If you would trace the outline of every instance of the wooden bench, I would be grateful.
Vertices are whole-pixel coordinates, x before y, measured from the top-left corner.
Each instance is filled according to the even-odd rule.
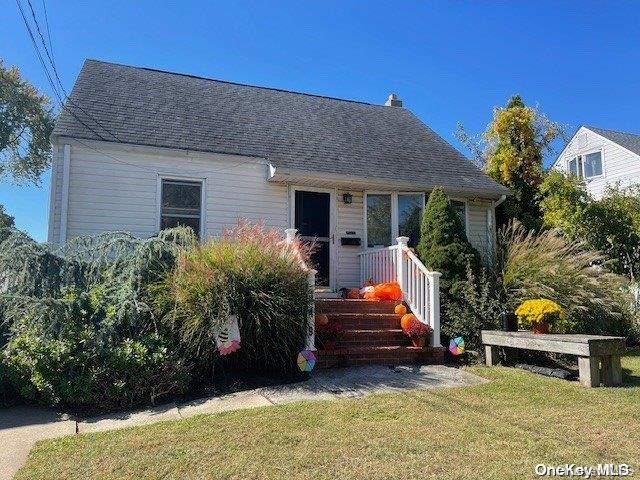
[[[481,334],[482,342],[485,346],[486,365],[495,365],[499,362],[500,348],[513,349],[534,350],[573,355],[578,356],[578,362],[580,382],[586,387],[598,387],[601,383],[605,386],[618,386],[622,384],[622,374],[620,358],[625,349],[625,337],[618,337],[576,334],[536,334],[526,331],[513,332],[492,330],[483,330]]]

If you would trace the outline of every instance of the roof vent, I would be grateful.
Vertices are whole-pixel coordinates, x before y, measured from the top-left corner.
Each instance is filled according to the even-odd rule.
[[[385,103],[385,106],[398,107],[402,107],[403,103],[395,93],[391,93]]]

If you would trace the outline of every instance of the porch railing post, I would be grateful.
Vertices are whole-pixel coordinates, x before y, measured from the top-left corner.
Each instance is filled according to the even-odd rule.
[[[316,270],[307,268],[307,278],[311,296],[311,304],[308,321],[307,330],[307,335],[305,343],[305,350],[310,350],[315,351],[315,306],[314,299]],[[286,241],[289,245],[294,242],[297,234],[297,229],[293,228],[285,229]]]
[[[436,347],[440,347],[440,308],[439,285],[440,272],[429,272],[428,274],[429,306],[429,323],[433,331],[432,333],[431,346]]]
[[[404,249],[407,248],[409,237],[401,236],[396,238],[398,246],[397,250],[396,271],[397,281],[399,284],[402,292],[406,292],[405,269],[403,259]]]
[[[306,341],[305,350],[310,350],[315,351],[315,305],[314,298],[315,284],[316,270],[310,269],[308,273],[308,281],[312,299],[311,300],[311,304],[308,322],[307,335]]]

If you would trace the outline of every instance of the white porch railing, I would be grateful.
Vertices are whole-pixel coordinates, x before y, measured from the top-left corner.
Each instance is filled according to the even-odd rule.
[[[312,301],[308,322],[307,335],[305,347],[305,350],[310,350],[315,351],[315,303]],[[317,270],[308,267],[297,251],[300,264],[307,273],[308,284],[310,289],[311,295],[313,300],[315,289],[315,281]],[[286,235],[285,240],[288,244],[293,244],[296,238],[297,230],[293,228],[284,230]]]
[[[364,251],[359,254],[360,258],[361,284],[371,279],[376,283],[397,281],[403,293],[404,300],[418,320],[430,326],[433,330],[431,342],[431,346],[440,346],[440,313],[439,282],[440,272],[429,271],[413,252],[407,247],[408,237],[397,237],[397,244],[389,247]]]

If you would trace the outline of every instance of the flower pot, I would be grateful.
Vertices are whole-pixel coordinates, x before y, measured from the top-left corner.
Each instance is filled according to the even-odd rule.
[[[501,314],[502,331],[518,331],[518,320],[516,315],[512,312],[503,311]]]
[[[550,324],[548,323],[534,323],[532,326],[532,330],[534,334],[548,334],[550,331]]]
[[[426,337],[421,337],[419,338],[412,338],[411,340],[414,347],[424,347],[426,342]]]

